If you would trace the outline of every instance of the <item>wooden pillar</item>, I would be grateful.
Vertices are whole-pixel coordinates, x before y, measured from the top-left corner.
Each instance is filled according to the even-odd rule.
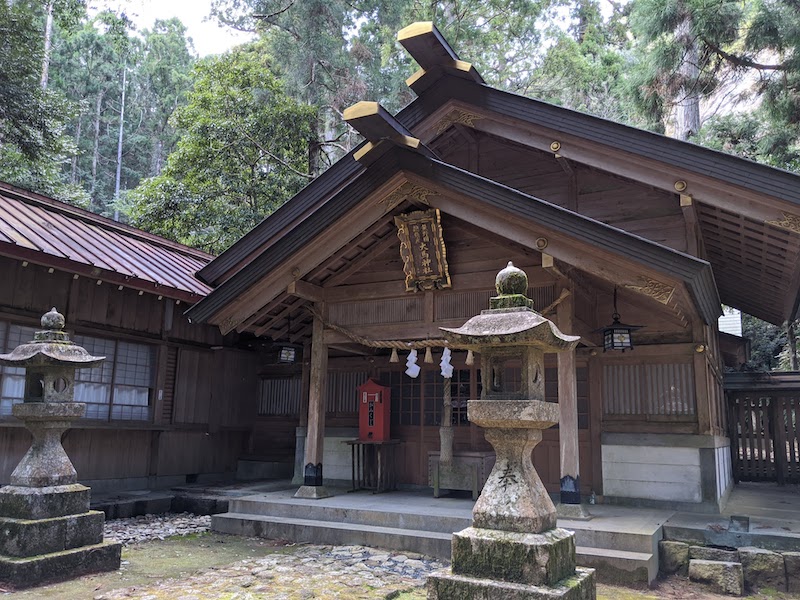
[[[560,504],[580,504],[579,435],[578,428],[576,358],[575,350],[558,353],[558,398],[560,411],[559,430],[560,456]],[[572,334],[573,324],[573,294],[561,301],[557,308],[558,326],[564,333]]]
[[[296,492],[295,497],[312,498],[324,498],[330,495],[323,486],[323,458],[325,423],[325,398],[328,358],[328,349],[323,339],[324,327],[322,320],[315,316],[313,324],[310,362],[307,433],[305,444],[304,461],[304,485]],[[316,307],[320,315],[324,313],[324,303],[317,303]]]

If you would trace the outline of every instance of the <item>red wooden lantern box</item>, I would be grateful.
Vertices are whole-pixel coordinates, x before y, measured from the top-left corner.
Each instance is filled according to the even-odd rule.
[[[364,441],[390,441],[390,389],[381,385],[370,379],[358,387],[359,401],[359,440]]]

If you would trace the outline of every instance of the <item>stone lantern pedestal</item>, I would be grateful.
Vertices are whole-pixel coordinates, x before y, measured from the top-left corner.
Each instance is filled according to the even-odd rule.
[[[490,307],[458,329],[443,329],[450,344],[481,352],[482,397],[468,402],[468,419],[484,428],[486,438],[496,450],[495,465],[473,510],[473,526],[454,534],[452,542],[452,568],[448,571],[434,574],[428,578],[428,600],[459,600],[501,598],[505,600],[540,600],[547,599],[586,600],[596,597],[594,569],[577,568],[574,533],[557,528],[556,510],[532,463],[532,450],[542,440],[542,431],[558,422],[559,404],[544,402],[543,352],[558,352],[573,349],[580,338],[562,334],[554,324],[534,311],[527,296],[527,276],[510,264],[497,275],[498,296],[491,299]]]
[[[74,370],[99,365],[104,358],[89,355],[83,348],[72,343],[63,329],[65,319],[53,309],[42,318],[43,331],[36,332],[33,342],[19,346],[9,354],[0,355],[0,364],[26,368],[25,402],[13,406],[13,415],[22,421],[34,437],[31,446],[12,474],[10,485],[0,488],[0,581],[16,587],[26,587],[50,580],[72,578],[91,572],[119,569],[122,544],[103,540],[104,513],[90,510],[90,488],[77,483],[77,474],[61,443],[61,437],[74,420],[83,416],[86,405],[74,402]]]

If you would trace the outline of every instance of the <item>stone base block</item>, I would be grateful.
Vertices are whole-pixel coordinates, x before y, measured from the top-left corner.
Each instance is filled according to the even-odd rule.
[[[800,595],[800,552],[784,552],[783,556],[785,564],[785,568],[787,581],[787,593]]]
[[[101,543],[103,538],[104,513],[97,511],[90,511],[80,515],[73,515],[48,519],[32,520],[13,519],[0,517],[0,555],[15,557],[28,557],[56,552]]]
[[[779,591],[787,591],[785,561],[783,555],[765,549],[753,547],[741,547],[739,551],[739,559],[742,565],[746,587],[756,590],[770,588]]]
[[[741,563],[715,561],[696,559],[690,559],[688,572],[690,581],[708,585],[715,592],[732,595],[741,596],[744,590],[744,577]]]
[[[452,573],[472,577],[489,578],[532,585],[552,586],[574,573],[576,561],[574,533],[558,528],[538,534],[512,532],[470,527],[452,535]]]
[[[90,488],[77,483],[65,485],[44,487],[5,486],[0,489],[0,516],[16,519],[27,519],[31,520],[52,518],[86,513],[90,506]]]
[[[667,575],[678,573],[682,575],[686,575],[688,571],[689,557],[689,545],[685,543],[681,542],[665,540],[659,541],[659,569],[662,574]]]
[[[704,546],[689,546],[689,559],[695,559],[728,562],[739,562],[739,555],[737,550],[728,550],[720,548]]]
[[[589,511],[585,505],[581,504],[573,504],[561,503],[556,506],[557,517],[563,519],[587,521],[593,519],[594,517]]]
[[[573,575],[550,587],[507,582],[488,579],[482,579],[455,574],[445,571],[432,574],[428,579],[427,586],[427,600],[580,600],[592,600],[596,597],[595,570],[578,567]]]
[[[98,544],[26,558],[17,558],[0,556],[0,582],[16,588],[31,587],[47,582],[73,578],[89,573],[115,570],[119,568],[121,557],[121,543],[107,541]]]
[[[302,485],[293,496],[297,498],[314,499],[321,499],[333,496],[324,486]]]

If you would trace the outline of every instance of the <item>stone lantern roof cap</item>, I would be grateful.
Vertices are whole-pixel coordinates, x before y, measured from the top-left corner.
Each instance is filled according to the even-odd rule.
[[[35,332],[33,341],[18,346],[8,354],[0,354],[0,364],[8,366],[21,367],[52,366],[73,366],[77,368],[89,368],[99,365],[106,357],[92,356],[87,350],[71,341],[67,332],[63,330],[65,323],[64,316],[53,308],[41,318],[43,330]]]
[[[556,352],[569,350],[575,347],[581,337],[563,334],[554,323],[533,309],[531,300],[525,296],[528,284],[527,275],[509,261],[508,265],[497,274],[496,281],[498,296],[490,299],[490,308],[471,318],[461,328],[441,328],[447,340],[457,346],[472,348],[492,346],[526,345],[539,347],[545,351]]]
[[[580,340],[580,336],[573,336],[562,333],[553,322],[530,308],[496,309],[485,310],[479,315],[472,317],[461,328],[441,328],[447,340],[457,346],[478,348],[484,346],[533,345],[552,352],[565,351],[574,348]]]

